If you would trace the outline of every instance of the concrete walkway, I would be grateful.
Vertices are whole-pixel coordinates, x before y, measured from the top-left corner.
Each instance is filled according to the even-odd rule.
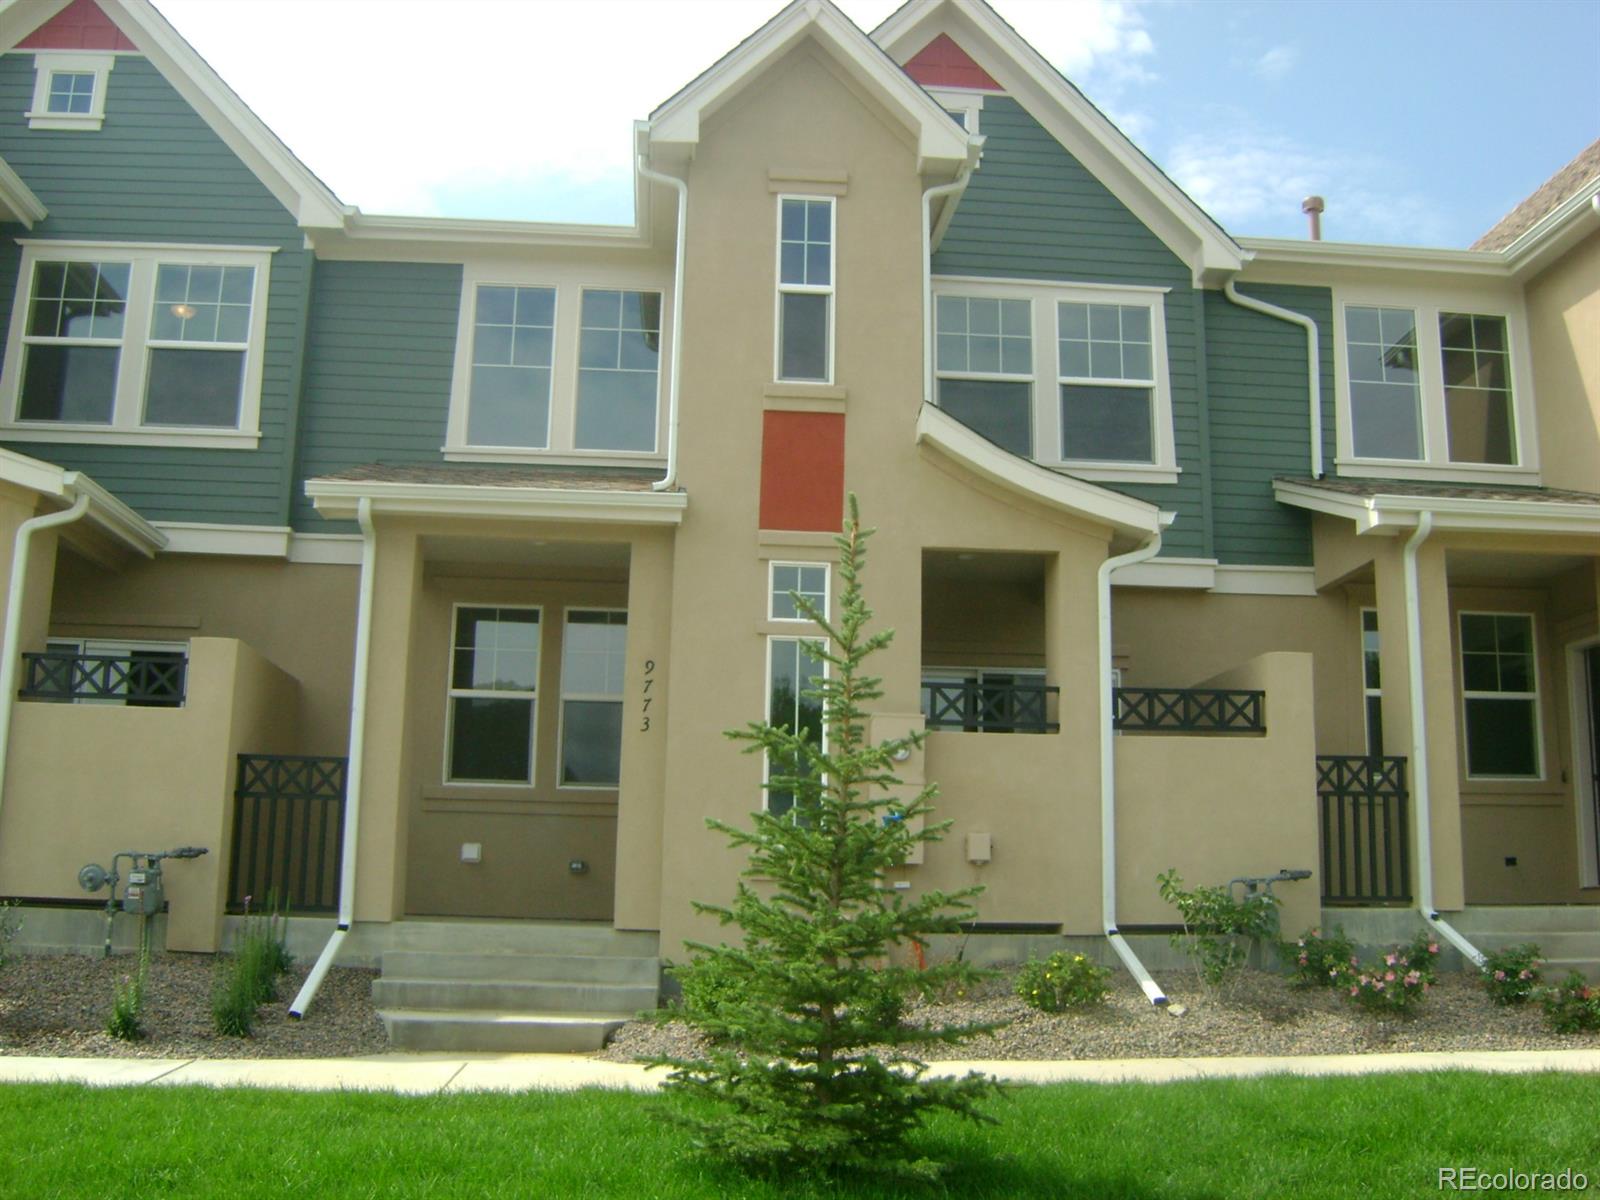
[[[445,1056],[392,1054],[362,1058],[324,1059],[151,1059],[0,1057],[0,1083],[73,1082],[99,1086],[244,1086],[306,1090],[372,1090],[416,1094],[600,1087],[647,1091],[657,1088],[665,1072],[574,1055]],[[1331,1076],[1454,1069],[1506,1073],[1553,1071],[1600,1073],[1600,1050],[1418,1053],[1284,1057],[1183,1058],[1080,1061],[950,1061],[933,1064],[929,1074],[954,1077],[973,1070],[1015,1083],[1101,1082],[1161,1082],[1205,1078],[1238,1078],[1270,1075]]]

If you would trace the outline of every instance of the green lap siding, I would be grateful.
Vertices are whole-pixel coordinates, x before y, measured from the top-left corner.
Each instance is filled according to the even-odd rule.
[[[1163,555],[1186,557],[1210,555],[1204,493],[1200,329],[1189,268],[1017,102],[1008,97],[985,96],[980,122],[986,141],[983,158],[933,259],[934,274],[1162,287],[1168,289],[1164,304],[1179,483],[1168,485],[1112,484],[1115,490],[1155,503],[1179,516],[1164,538]]]
[[[349,532],[351,523],[324,521],[304,496],[303,480],[364,463],[436,463],[442,461],[453,369],[462,278],[460,265],[331,261],[318,264],[306,361],[301,461],[295,491],[293,526],[309,532]]]
[[[1225,564],[1305,566],[1311,563],[1309,514],[1278,503],[1272,496],[1272,478],[1276,475],[1306,476],[1311,469],[1305,332],[1302,327],[1236,306],[1220,292],[1208,291],[1205,296],[1211,464],[1216,557]],[[1275,285],[1241,286],[1241,293],[1309,316],[1318,324],[1324,421],[1324,470],[1331,469],[1333,447],[1333,384],[1332,301],[1329,289]]]
[[[16,227],[0,243],[0,320],[8,327],[17,290],[20,252],[13,238],[232,244],[276,248],[271,264],[258,448],[231,450],[6,441],[8,448],[85,472],[151,520],[280,525],[288,523],[288,490],[304,320],[312,276],[312,257],[293,218],[146,59],[120,54],[108,78],[105,125],[99,131],[30,130],[24,114],[31,106],[35,76],[31,52],[0,56],[0,153],[47,207],[50,215],[30,232]]]

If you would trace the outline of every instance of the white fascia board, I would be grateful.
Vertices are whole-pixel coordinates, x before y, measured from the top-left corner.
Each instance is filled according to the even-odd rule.
[[[918,134],[919,169],[954,171],[972,158],[967,133],[829,0],[796,0],[651,115],[649,136],[652,145],[688,148],[699,142],[701,116],[711,113],[738,91],[748,79],[782,56],[809,34],[813,34],[845,64],[880,102],[900,114]]]
[[[296,157],[147,0],[98,0],[102,9],[287,210],[302,228],[341,228],[350,210]]]
[[[1046,505],[1144,540],[1171,523],[1171,514],[1163,513],[1158,507],[1048,469],[1003,450],[935,406],[924,404],[919,413],[916,428],[917,441],[935,448],[975,474],[1006,489]]]
[[[1544,501],[1515,501],[1451,497],[1430,497],[1399,495],[1358,496],[1333,494],[1303,485],[1275,481],[1274,498],[1286,504],[1352,520],[1360,534],[1393,534],[1415,528],[1423,512],[1433,513],[1435,530],[1600,535],[1600,505]]]
[[[1282,566],[1259,566],[1218,564],[1213,592],[1223,594],[1289,596],[1315,596],[1317,592],[1314,567]]]
[[[354,519],[360,499],[370,499],[373,514],[455,517],[481,517],[642,524],[680,524],[689,499],[686,492],[570,490],[478,485],[450,485],[321,480],[310,480],[304,489],[320,514],[331,519]]]
[[[0,208],[14,220],[31,230],[35,223],[44,220],[48,213],[44,205],[14,170],[4,160],[0,158]]]
[[[1520,278],[1526,278],[1534,274],[1585,237],[1600,228],[1600,176],[1596,176],[1509,245],[1503,252],[1513,272]]]
[[[288,558],[291,563],[323,565],[359,565],[362,561],[363,540],[360,535],[336,534],[316,534],[294,533],[290,541]]]
[[[1209,590],[1214,586],[1218,562],[1209,558],[1169,558],[1157,557],[1117,569],[1112,573],[1111,582],[1114,587],[1167,588],[1193,590]]]
[[[152,557],[167,545],[167,536],[125,503],[81,472],[69,471],[64,473],[63,480],[66,496],[86,495],[90,501],[86,517],[118,541],[145,557]]]
[[[1214,283],[1222,276],[1238,272],[1249,258],[1240,245],[1107,117],[982,0],[912,0],[873,31],[872,39],[902,65],[938,32],[951,32],[956,41],[1016,100],[1179,257],[1189,265],[1195,281]]]
[[[463,248],[535,249],[552,247],[632,249],[650,249],[649,229],[646,225],[621,226],[567,224],[509,220],[415,217],[368,214],[356,211],[342,229],[309,231],[308,241],[321,257],[340,258],[347,249],[351,257],[371,257],[371,251],[393,246],[395,253],[411,254],[436,249],[459,256]]]
[[[1255,237],[1239,238],[1239,245],[1251,254],[1251,265],[1343,267],[1374,271],[1430,272],[1504,279],[1509,277],[1510,271],[1503,252],[1394,246],[1390,245]]]
[[[167,536],[166,552],[173,553],[284,558],[288,555],[291,535],[289,527],[189,522],[156,522],[155,526]]]
[[[62,497],[66,495],[65,477],[67,472],[61,467],[0,447],[0,481],[53,497]]]

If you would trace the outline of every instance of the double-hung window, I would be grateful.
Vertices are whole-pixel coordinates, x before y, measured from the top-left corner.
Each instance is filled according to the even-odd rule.
[[[552,288],[480,285],[476,290],[476,313],[472,339],[470,397],[468,408],[468,441],[475,445],[539,449],[549,446],[556,289]]]
[[[566,615],[562,665],[561,769],[560,787],[616,789],[620,779],[622,718],[627,614],[620,610],[569,610]]]
[[[802,737],[820,748],[824,745],[823,705],[814,691],[825,672],[825,663],[808,650],[809,642],[798,638],[770,637],[768,641],[768,687],[766,719],[771,726]],[[766,799],[768,812],[783,815],[805,798],[802,790],[816,777],[804,756],[769,753],[766,757]]]
[[[1339,357],[1339,469],[1344,474],[1426,478],[1444,474],[1467,481],[1490,481],[1512,477],[1536,481],[1529,381],[1517,347],[1524,341],[1521,314],[1508,307],[1496,311],[1479,295],[1439,298],[1376,294],[1345,298],[1336,311],[1342,350]]]
[[[1175,483],[1177,475],[1164,321],[1164,289],[1048,284],[940,276],[935,282],[935,394],[940,407],[1004,450],[1087,479]]]
[[[540,654],[540,609],[499,607],[460,604],[454,608],[448,700],[445,777],[447,782],[528,785],[534,783],[534,741]]]
[[[17,440],[134,442],[231,447],[258,441],[270,252],[250,249],[27,241],[0,388],[8,402],[7,430]]]
[[[781,381],[831,383],[833,375],[835,241],[833,197],[779,196],[776,337],[776,378]]]
[[[1362,666],[1362,675],[1366,753],[1374,757],[1383,755],[1382,690],[1378,614],[1376,609],[1362,607],[1360,611]]]
[[[31,107],[26,114],[31,129],[95,131],[103,127],[108,77],[115,63],[113,54],[46,51],[34,55],[35,83]]]
[[[1468,778],[1537,779],[1542,777],[1538,682],[1534,620],[1530,614],[1465,612],[1459,614],[1460,654]]]

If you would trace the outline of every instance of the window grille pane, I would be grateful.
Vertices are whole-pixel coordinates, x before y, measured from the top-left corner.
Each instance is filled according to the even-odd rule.
[[[939,379],[938,384],[939,407],[982,436],[1014,454],[1029,458],[1032,453],[1032,384],[1024,382]]]
[[[1061,386],[1062,422],[1062,458],[1067,459],[1125,462],[1153,462],[1153,439],[1152,394],[1150,388],[1100,387],[1071,384]]]

